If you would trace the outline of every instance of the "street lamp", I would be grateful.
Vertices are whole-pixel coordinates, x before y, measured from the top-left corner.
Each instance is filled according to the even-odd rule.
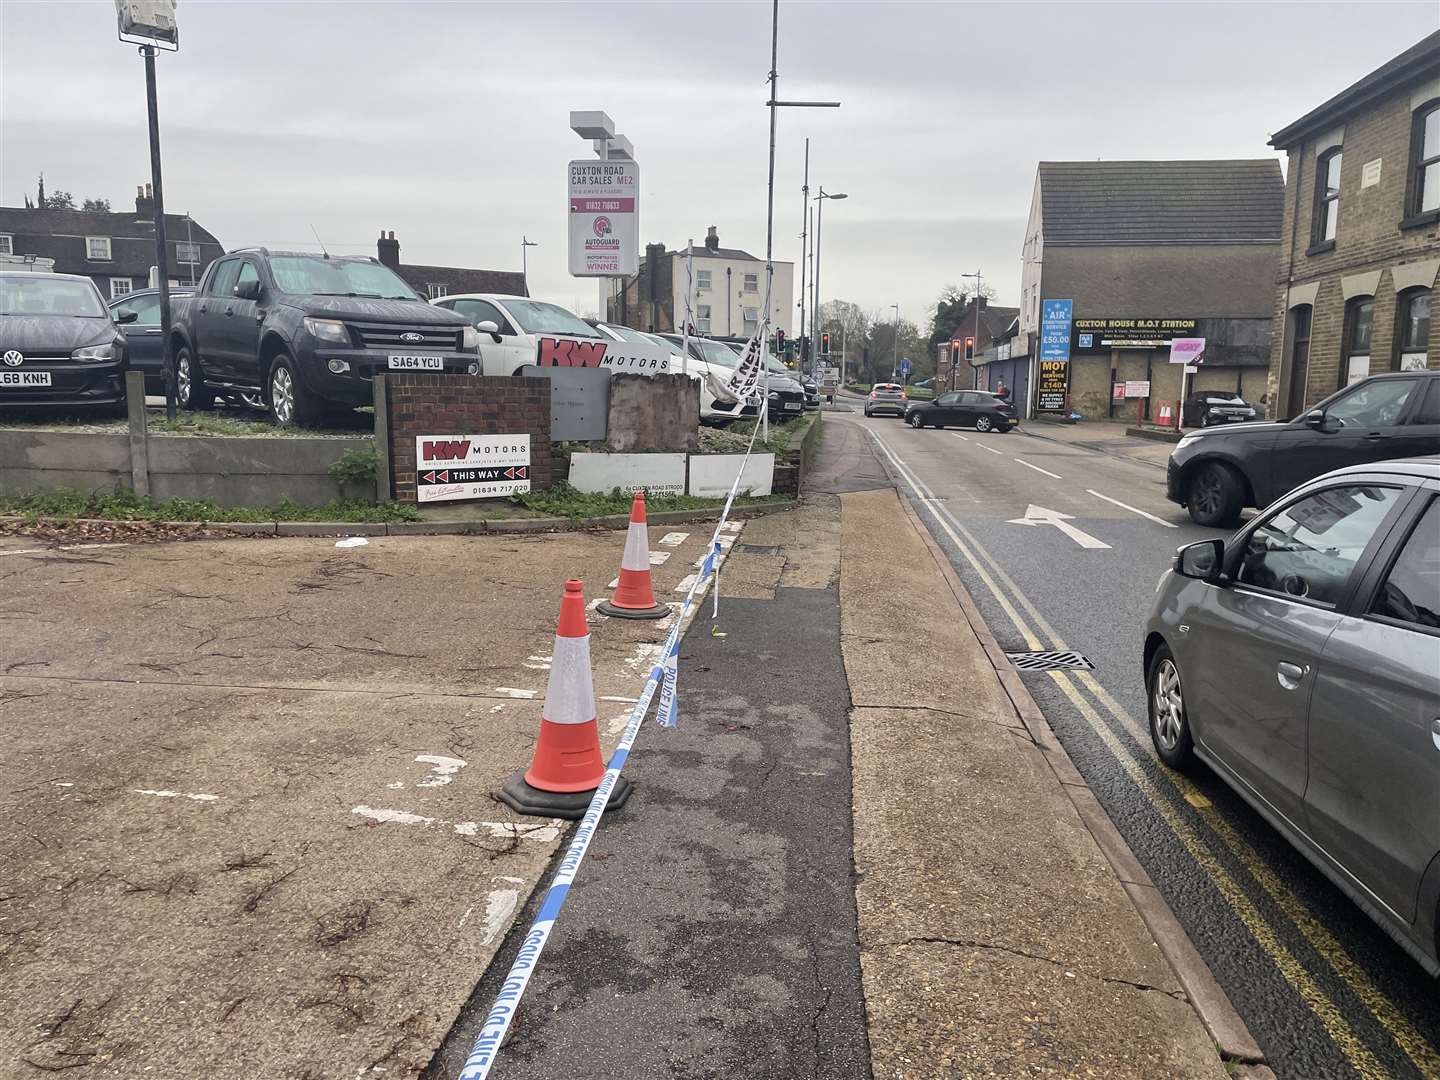
[[[178,52],[178,29],[175,17],[175,0],[116,0],[118,38],[122,41],[139,45],[145,69],[149,136],[154,206],[155,236],[167,418],[172,421],[176,418],[177,405],[173,350],[170,343],[171,317],[156,86],[155,57],[157,48]]]
[[[848,198],[847,193],[826,193],[822,185],[815,200],[817,204],[814,254],[815,260],[813,279],[813,321],[818,331],[820,324],[820,284],[822,224],[823,220],[823,201],[828,200],[842,200]]]
[[[529,296],[528,287],[528,263],[527,256],[529,247],[539,246],[537,242],[528,241],[528,238],[522,234],[522,280],[526,295]]]
[[[894,350],[892,358],[892,379],[894,379],[898,371],[898,348],[899,326],[899,303],[892,305],[894,313],[894,322],[893,326],[894,338]]]

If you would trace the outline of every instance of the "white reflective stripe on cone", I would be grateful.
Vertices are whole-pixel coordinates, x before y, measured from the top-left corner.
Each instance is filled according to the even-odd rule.
[[[582,724],[595,720],[597,716],[593,692],[593,684],[589,650],[589,637],[564,637],[556,635],[552,663],[542,716],[547,721],[559,724]]]
[[[650,566],[647,536],[647,528],[644,523],[632,522],[629,526],[624,554],[622,558],[622,570],[648,570]]]

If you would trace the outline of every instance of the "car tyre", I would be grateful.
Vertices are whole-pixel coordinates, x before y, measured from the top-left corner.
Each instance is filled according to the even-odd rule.
[[[295,363],[288,353],[282,352],[274,356],[266,384],[266,402],[275,425],[281,427],[317,427],[323,411],[317,401],[300,380]]]
[[[981,414],[977,417],[975,423],[975,430],[983,433],[987,433],[993,430],[994,426],[993,422],[989,416]]]
[[[1186,496],[1187,508],[1192,519],[1198,524],[1208,527],[1230,527],[1238,521],[1243,497],[1240,479],[1232,468],[1220,462],[1212,462],[1202,466],[1190,481]]]
[[[863,411],[865,418],[872,418],[873,414],[869,407],[865,407]]]
[[[1169,647],[1162,644],[1152,658],[1147,676],[1147,694],[1150,734],[1157,754],[1167,766],[1178,771],[1186,770],[1194,760],[1194,747],[1186,709],[1182,681],[1178,665]]]
[[[923,415],[917,411],[912,413],[905,418],[907,423],[915,430],[919,430],[924,427],[924,420]]]
[[[214,408],[215,392],[205,385],[203,369],[187,344],[176,348],[175,356],[176,402],[180,409],[206,411]]]

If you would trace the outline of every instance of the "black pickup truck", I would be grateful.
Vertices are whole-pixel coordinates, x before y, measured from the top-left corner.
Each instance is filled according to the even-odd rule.
[[[378,371],[428,371],[461,374],[478,371],[480,334],[459,314],[428,304],[389,268],[375,260],[251,248],[231,252],[210,264],[194,294],[177,300],[172,317],[177,396],[182,409],[211,408],[217,395],[261,397],[278,425],[316,426],[329,413],[347,411],[372,400],[370,378]]]

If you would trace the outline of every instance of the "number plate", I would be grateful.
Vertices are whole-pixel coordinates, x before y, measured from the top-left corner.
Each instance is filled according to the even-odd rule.
[[[52,374],[47,371],[0,371],[0,387],[52,387]]]
[[[443,357],[429,355],[407,354],[389,354],[388,359],[388,369],[393,370],[427,370],[442,371],[444,367]]]
[[[802,409],[802,402],[786,402],[782,405],[785,410],[794,411]]]

